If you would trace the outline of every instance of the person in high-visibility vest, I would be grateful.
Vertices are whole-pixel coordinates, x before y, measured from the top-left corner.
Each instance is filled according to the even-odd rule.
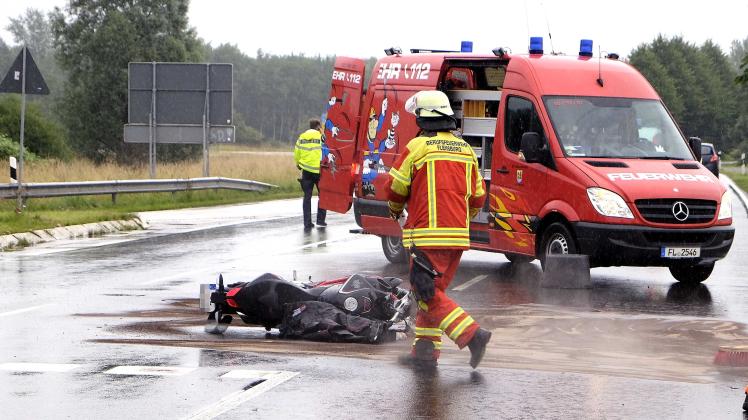
[[[316,119],[310,119],[309,124],[310,128],[301,134],[296,143],[294,151],[294,159],[297,166],[302,172],[301,177],[299,180],[304,196],[302,205],[304,228],[308,230],[314,227],[311,218],[311,199],[314,187],[316,186],[319,193],[320,167],[323,151],[323,145],[320,120]],[[318,227],[323,227],[327,226],[325,221],[326,217],[326,210],[318,206],[316,222]]]
[[[408,216],[403,228],[403,245],[412,250],[410,280],[418,302],[414,343],[410,354],[400,360],[417,368],[432,369],[436,367],[442,344],[441,338],[444,333],[461,348],[468,347],[471,353],[470,365],[475,369],[483,357],[492,332],[482,328],[469,314],[446,295],[446,291],[458,267],[462,252],[470,247],[469,229],[470,221],[484,204],[486,194],[484,183],[474,151],[470,145],[450,131],[457,127],[447,96],[442,91],[420,91],[406,101],[406,111],[416,114],[416,121],[422,132],[408,143],[406,149],[392,167],[386,189],[390,214],[395,219],[399,218],[407,202]]]

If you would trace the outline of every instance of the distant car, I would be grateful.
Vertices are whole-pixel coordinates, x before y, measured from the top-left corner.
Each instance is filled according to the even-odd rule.
[[[719,177],[719,164],[720,158],[712,143],[702,143],[701,149],[702,153],[701,161],[704,166],[716,176]]]

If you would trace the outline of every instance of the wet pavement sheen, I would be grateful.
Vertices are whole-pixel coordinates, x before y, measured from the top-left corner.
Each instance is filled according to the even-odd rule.
[[[748,382],[748,367],[718,367],[712,361],[720,345],[748,345],[748,296],[746,214],[735,206],[736,239],[731,251],[705,283],[691,288],[674,281],[666,268],[594,268],[591,289],[550,289],[541,287],[539,263],[512,265],[501,255],[472,251],[465,254],[452,288],[483,276],[465,289],[448,293],[494,334],[482,365],[475,372],[467,365],[469,354],[446,342],[437,375],[420,375],[397,365],[394,360],[410,346],[405,340],[380,346],[286,341],[235,320],[224,336],[211,336],[202,331],[203,315],[197,311],[198,284],[214,281],[221,272],[228,282],[249,280],[267,271],[298,280],[337,278],[357,271],[405,277],[405,268],[389,264],[382,255],[378,237],[348,233],[355,226],[352,215],[328,215],[329,228],[302,232],[298,199],[252,205],[153,214],[151,231],[69,242],[0,255],[0,405],[4,418],[188,418],[230,394],[249,395],[250,380],[220,377],[235,368],[299,373],[295,376],[221,414],[221,418],[536,418],[742,418],[743,389]],[[105,372],[117,366],[190,367],[180,376],[113,375]],[[72,364],[72,370],[61,372],[22,372],[8,363]]]

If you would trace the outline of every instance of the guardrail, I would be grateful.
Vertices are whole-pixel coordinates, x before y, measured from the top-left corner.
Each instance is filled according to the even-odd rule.
[[[226,189],[248,191],[264,191],[278,186],[257,181],[216,177],[207,178],[128,180],[65,182],[35,183],[25,183],[19,188],[19,184],[0,184],[0,199],[18,198],[20,193],[21,199],[87,195],[112,195],[112,201],[116,202],[116,194],[127,193],[147,193],[170,192],[215,189]]]

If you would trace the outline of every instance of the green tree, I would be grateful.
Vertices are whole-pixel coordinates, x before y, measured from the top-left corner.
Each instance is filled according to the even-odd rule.
[[[24,147],[37,155],[44,157],[68,158],[71,152],[62,135],[63,129],[45,115],[37,104],[29,102],[26,109],[25,120]],[[0,99],[0,133],[12,139],[18,144],[20,135],[20,100],[18,95],[3,95]]]
[[[10,18],[10,24],[5,27],[12,35],[16,44],[10,53],[7,62],[7,67],[14,60],[23,45],[27,46],[39,68],[50,90],[50,95],[40,96],[35,95],[29,96],[28,100],[36,102],[41,108],[42,112],[57,122],[61,122],[54,108],[55,103],[60,99],[65,79],[65,75],[54,56],[53,39],[50,20],[43,12],[37,9],[29,8],[25,13],[15,18]]]
[[[735,131],[730,128],[736,123],[740,114],[740,93],[733,83],[735,74],[728,57],[713,41],[707,41],[700,47],[684,41],[681,37],[667,39],[659,35],[653,42],[639,46],[633,51],[629,59],[632,65],[638,68],[655,88],[666,103],[686,135],[700,137],[705,141],[715,143],[719,149],[729,149],[735,146],[739,140],[734,137]]]
[[[71,144],[79,153],[99,161],[110,158],[129,162],[142,161],[148,149],[143,145],[124,144],[122,135],[127,116],[127,71],[129,62],[145,61],[184,62],[202,62],[206,51],[194,30],[187,25],[188,0],[70,0],[64,9],[56,8],[52,15],[52,28],[60,64],[69,74],[62,102],[61,114],[69,133]],[[158,159],[179,159],[195,155],[200,148],[180,145],[158,145]]]
[[[5,28],[13,35],[15,43],[22,45],[25,44],[39,58],[51,55],[53,48],[53,41],[50,23],[44,13],[37,9],[32,8],[28,8],[25,14],[14,18],[9,18],[10,22]]]

